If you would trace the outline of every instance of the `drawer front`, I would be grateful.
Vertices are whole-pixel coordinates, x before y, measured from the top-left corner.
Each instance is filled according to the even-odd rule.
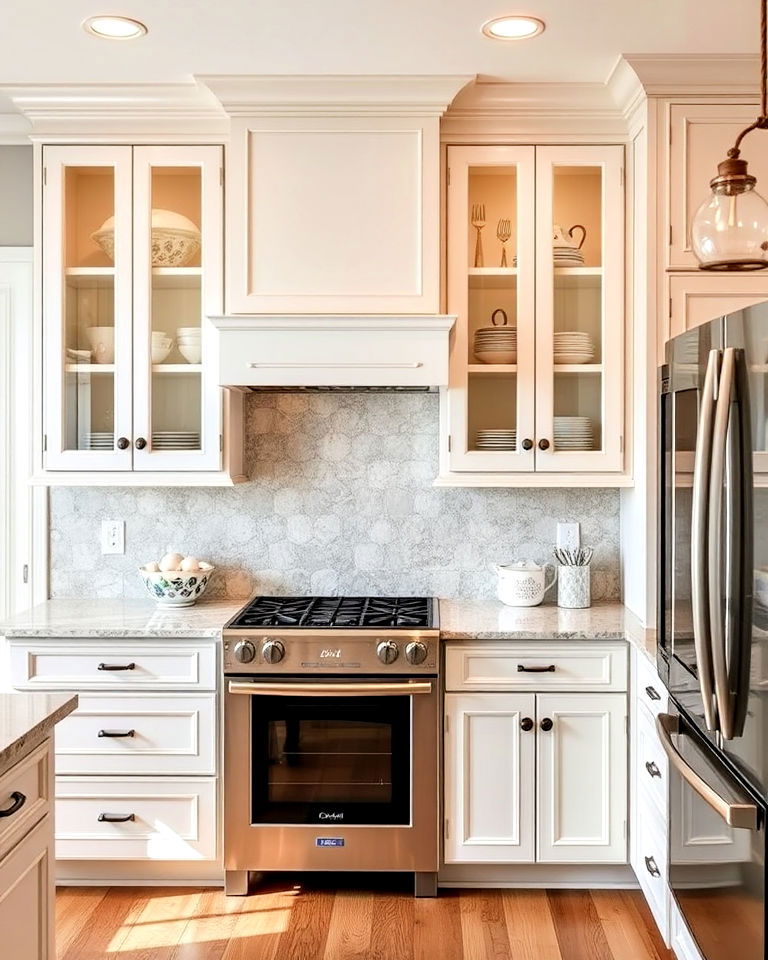
[[[638,653],[636,657],[636,666],[635,687],[638,703],[646,712],[647,716],[653,719],[659,714],[668,711],[668,693],[652,664],[642,655]]]
[[[58,859],[97,859],[208,860],[216,858],[216,780],[212,778],[174,778],[171,783],[168,779],[143,777],[123,778],[94,778],[58,777],[56,781],[56,855]]]
[[[106,640],[65,642],[50,641],[36,642],[11,640],[10,644],[11,682],[17,689],[67,689],[90,690],[137,689],[183,689],[216,690],[216,650],[213,642],[192,643],[185,641],[161,644],[142,641],[121,641],[117,643]]]
[[[636,842],[636,857],[635,870],[642,890],[662,934],[666,938],[668,934],[668,904],[669,900],[667,882],[668,869],[667,858],[667,838],[666,827],[652,806],[646,804],[642,807],[635,826],[638,831]]]
[[[548,690],[571,691],[623,691],[627,689],[627,649],[624,643],[587,644],[576,641],[565,643],[540,641],[534,644],[519,643],[465,644],[446,647],[446,690],[494,691],[513,690],[539,691]]]
[[[668,794],[669,780],[668,761],[657,735],[653,720],[646,716],[644,711],[638,711],[637,717],[636,744],[635,754],[637,767],[636,774],[636,781],[643,792],[655,806],[660,816],[665,817],[668,809]]]
[[[0,778],[0,858],[4,856],[30,829],[47,814],[50,808],[52,775],[51,764],[51,741],[47,740],[30,754],[16,764]],[[5,812],[10,812],[5,816],[1,816]]]
[[[215,775],[216,695],[209,693],[196,695],[150,694],[138,697],[116,693],[110,697],[85,695],[80,697],[79,708],[56,727],[56,774],[146,774],[186,774]]]

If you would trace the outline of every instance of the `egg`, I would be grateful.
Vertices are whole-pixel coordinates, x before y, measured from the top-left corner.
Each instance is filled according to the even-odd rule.
[[[181,554],[170,552],[163,556],[159,563],[159,570],[166,572],[177,571],[184,558]]]
[[[144,569],[147,572],[158,572],[160,569],[158,562],[153,561],[145,564]]]
[[[193,556],[186,556],[181,562],[180,569],[185,572],[191,572],[199,570],[200,565],[198,559]]]

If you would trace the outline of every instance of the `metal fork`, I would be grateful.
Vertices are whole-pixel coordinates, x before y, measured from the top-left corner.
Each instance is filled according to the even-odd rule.
[[[481,231],[486,222],[485,204],[473,204],[471,212],[471,225],[476,229],[477,233],[474,261],[474,267],[483,267],[484,263],[482,246]]]
[[[498,239],[502,244],[502,253],[500,265],[503,269],[507,267],[507,262],[506,247],[504,246],[511,236],[511,220],[502,218],[498,221],[496,234]]]

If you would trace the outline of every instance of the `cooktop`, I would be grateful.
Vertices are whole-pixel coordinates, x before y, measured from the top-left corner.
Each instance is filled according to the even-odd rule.
[[[435,626],[435,601],[429,597],[356,597],[256,596],[227,624],[225,629],[242,629],[276,627],[291,628],[404,629],[429,629]]]

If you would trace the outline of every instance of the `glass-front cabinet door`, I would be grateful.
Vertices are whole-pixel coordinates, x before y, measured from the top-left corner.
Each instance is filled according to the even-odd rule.
[[[132,461],[132,291],[131,287],[132,233],[132,151],[131,146],[45,147],[44,162],[45,231],[43,241],[43,287],[45,380],[44,389],[46,467],[61,470],[130,470]]]
[[[447,312],[457,315],[451,354],[451,387],[448,397],[450,424],[450,469],[458,471],[532,471],[535,465],[534,442],[534,366],[535,324],[534,285],[535,154],[533,146],[453,147],[449,149]]]
[[[537,209],[536,354],[536,470],[571,473],[617,471],[622,469],[624,338],[625,313],[624,290],[624,251],[623,146],[562,146],[536,148]]]
[[[67,471],[215,471],[221,468],[221,393],[217,378],[216,333],[207,317],[222,311],[223,190],[221,185],[222,149],[217,146],[96,146],[48,146],[44,148],[43,258],[45,469]]]

